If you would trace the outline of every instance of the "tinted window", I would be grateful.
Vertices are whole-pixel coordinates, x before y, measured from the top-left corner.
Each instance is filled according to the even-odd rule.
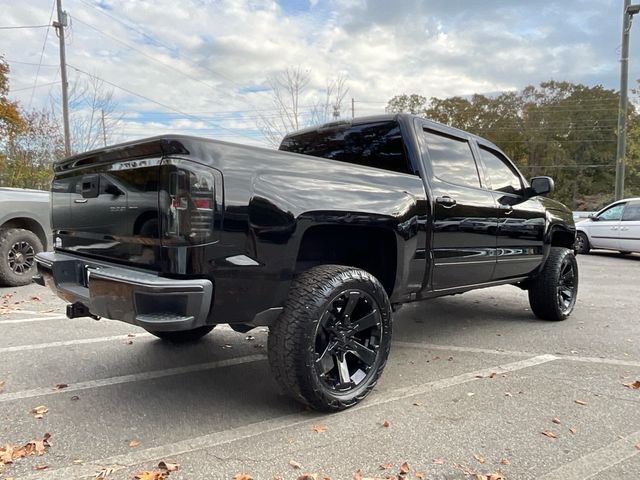
[[[640,202],[635,202],[633,203],[629,203],[626,207],[623,214],[622,221],[640,221]]]
[[[483,147],[480,147],[481,156],[485,169],[493,190],[509,193],[521,193],[522,186],[520,178],[504,158],[500,155]]]
[[[401,173],[417,174],[411,166],[406,155],[399,126],[396,121],[389,121],[349,126],[337,126],[333,129],[327,129],[286,137],[280,146],[280,150],[287,151],[383,169]]]
[[[425,130],[429,155],[435,175],[442,180],[461,185],[473,187],[480,187],[480,183],[476,164],[469,144],[467,141]]]
[[[600,214],[598,216],[600,220],[608,220],[613,221],[621,219],[622,213],[625,205],[624,203],[618,204],[611,207],[604,211]]]

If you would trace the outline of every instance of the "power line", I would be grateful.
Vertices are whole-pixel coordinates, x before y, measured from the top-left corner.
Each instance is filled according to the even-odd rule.
[[[223,127],[209,120],[200,118],[198,117],[182,111],[173,107],[162,103],[133,91],[114,83],[78,68],[72,65],[67,64],[68,67],[73,69],[78,72],[98,80],[102,81],[107,84],[119,89],[125,92],[138,97],[189,118],[205,122],[215,126],[220,129],[241,135],[254,141],[255,138],[245,134],[240,133],[228,128]]]
[[[9,59],[5,59],[10,63],[14,64],[13,63],[17,64],[34,66],[49,67],[57,67],[60,65],[52,64],[43,64],[31,62],[26,62]]]
[[[48,25],[32,25],[12,26],[0,26],[0,30],[20,29],[24,29],[47,28],[51,25],[46,24]]]
[[[29,100],[28,107],[30,110],[35,91],[44,54],[46,47],[51,24],[52,23],[53,15],[55,7],[55,1],[53,1],[49,19],[42,48],[38,66],[36,73],[32,92]]]
[[[62,82],[59,80],[42,84],[19,88],[13,89],[10,90],[11,93],[21,91],[38,88],[47,86],[52,85],[60,84]]]

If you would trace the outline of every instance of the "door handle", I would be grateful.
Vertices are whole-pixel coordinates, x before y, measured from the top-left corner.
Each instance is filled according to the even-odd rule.
[[[623,231],[627,231],[628,229],[628,227],[620,227],[620,230]]]
[[[618,227],[617,226],[613,226],[612,225],[611,230],[618,230]]]
[[[74,203],[87,203],[88,201],[88,199],[76,199],[75,198]]]
[[[443,196],[441,197],[437,197],[436,199],[436,203],[441,205],[445,207],[446,208],[450,208],[456,205],[456,200],[448,196]]]
[[[500,210],[504,211],[505,215],[508,215],[512,213],[513,211],[513,207],[510,205],[497,204],[499,209]]]

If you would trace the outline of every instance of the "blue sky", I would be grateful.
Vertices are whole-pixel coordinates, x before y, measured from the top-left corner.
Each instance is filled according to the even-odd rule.
[[[341,75],[349,90],[340,114],[350,114],[351,97],[355,99],[357,115],[379,113],[392,96],[406,92],[439,97],[513,90],[553,78],[618,89],[622,0],[313,0],[87,0],[63,0],[71,19],[67,47],[70,82],[86,80],[91,76],[106,80],[121,118],[115,141],[169,131],[200,134],[233,141],[265,144],[258,125],[261,118],[278,116],[270,95],[268,78],[291,67],[308,71],[309,83],[300,102],[308,110],[323,100],[327,84]],[[26,106],[48,109],[60,94],[57,39],[52,31],[41,29],[2,30],[0,48],[12,67],[11,96]],[[0,0],[4,25],[39,25],[48,23],[53,0]],[[630,84],[640,77],[640,18],[631,31]],[[36,77],[43,47],[42,65]]]

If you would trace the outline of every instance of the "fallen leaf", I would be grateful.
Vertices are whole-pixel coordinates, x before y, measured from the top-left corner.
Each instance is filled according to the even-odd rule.
[[[407,462],[403,462],[400,466],[400,475],[407,474],[410,470],[409,466]]]
[[[177,471],[180,467],[181,466],[177,463],[168,462],[163,460],[159,462],[158,467],[158,468],[172,472]]]
[[[42,299],[38,296],[34,295],[29,298],[33,301],[39,301]]]
[[[550,438],[556,438],[556,434],[554,432],[547,430],[543,430],[541,433],[546,436]]]
[[[104,468],[98,472],[95,477],[97,479],[103,479],[108,477],[114,470],[111,468]]]
[[[555,424],[561,424],[561,421],[557,418],[555,417],[551,419],[551,422]]]
[[[44,470],[49,468],[49,466],[44,464],[38,464],[33,467],[34,470],[38,470],[39,471]]]
[[[301,468],[301,464],[293,460],[289,460],[288,464],[293,468],[295,469],[299,469]]]
[[[504,480],[504,476],[501,474],[497,473],[493,473],[493,474],[488,475],[487,480]]]
[[[420,402],[415,402],[414,401],[413,406],[420,406],[423,404]]]
[[[5,384],[5,381],[0,381],[0,393],[3,389]]]
[[[432,459],[432,464],[437,465],[442,465],[444,464],[444,460],[441,458],[434,458],[436,459]]]
[[[143,471],[138,473],[133,477],[137,480],[162,480],[166,479],[166,472],[154,470],[152,471]]]
[[[63,383],[59,383],[54,385],[54,389],[57,390],[63,389],[68,387],[68,384]]]
[[[586,402],[581,400],[575,400],[575,403],[579,405],[586,405]]]
[[[137,447],[140,443],[140,442],[134,439],[131,439],[128,443],[129,447],[133,448]]]
[[[639,443],[635,445],[635,448],[638,450],[640,450],[640,443]]]
[[[128,333],[127,336],[127,337],[131,338],[135,338],[136,335],[132,333]]]
[[[253,480],[253,478],[251,475],[243,473],[236,473],[238,474],[234,475],[233,480]]]
[[[477,461],[482,464],[486,463],[485,462],[485,458],[478,454],[475,454],[473,455],[476,460]]]
[[[47,412],[48,412],[48,408],[46,406],[43,405],[32,408],[31,413],[35,415],[33,416],[38,419],[42,419]]]
[[[640,380],[637,380],[635,381],[623,383],[624,386],[628,388],[635,389],[640,389]]]
[[[505,465],[510,465],[510,461],[506,458],[502,458],[500,461],[500,464]]]
[[[384,463],[386,464],[382,464],[378,467],[382,470],[386,470],[390,469],[393,465],[392,463]]]
[[[298,476],[296,480],[318,480],[319,478],[318,474],[312,473],[303,473],[302,475]]]
[[[390,427],[390,422],[388,420],[384,420],[384,423],[383,421],[382,426],[386,428]]]
[[[354,474],[354,480],[362,480],[362,478],[360,470],[357,470]]]
[[[577,430],[576,427],[570,427],[569,430],[572,434],[575,434]]]
[[[424,477],[424,473],[419,471],[416,471],[415,473],[415,477],[419,479],[423,479]]]
[[[75,459],[71,462],[74,464],[82,464],[83,462],[83,460],[79,459]]]
[[[327,428],[326,425],[322,424],[316,424],[318,425],[313,425],[312,430],[317,433],[322,433],[326,432]]]

